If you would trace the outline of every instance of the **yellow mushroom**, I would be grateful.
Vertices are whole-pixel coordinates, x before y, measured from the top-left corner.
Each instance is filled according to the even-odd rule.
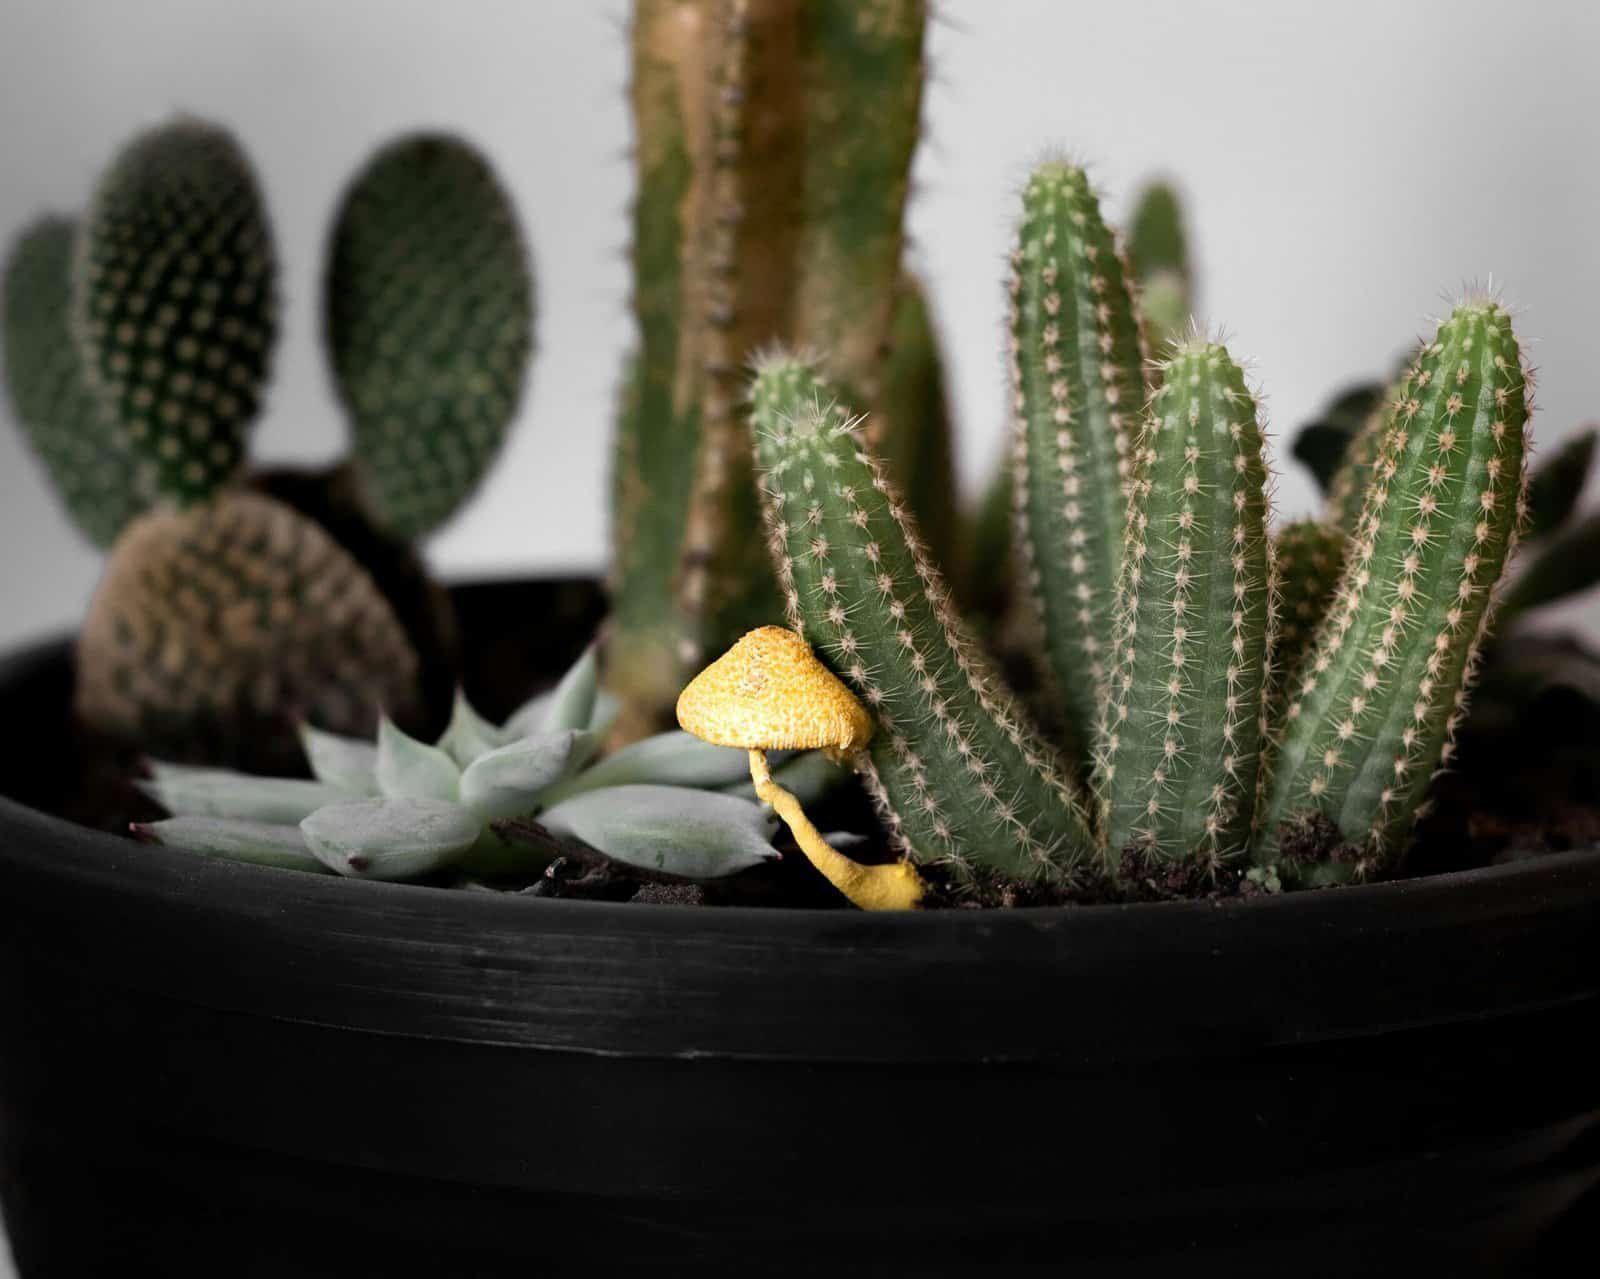
[[[764,752],[769,749],[822,749],[841,761],[859,753],[871,738],[872,720],[862,705],[794,632],[770,625],[750,632],[688,684],[677,701],[677,718],[682,728],[709,743],[747,749],[756,793],[787,823],[799,845],[816,868],[857,907],[873,910],[914,908],[924,895],[925,885],[908,861],[879,865],[860,865],[831,847],[805,815],[797,798],[772,779]]]

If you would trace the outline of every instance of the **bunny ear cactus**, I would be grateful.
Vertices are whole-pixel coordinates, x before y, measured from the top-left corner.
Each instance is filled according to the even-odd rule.
[[[752,418],[771,546],[792,627],[837,671],[876,718],[879,731],[861,768],[898,849],[919,862],[944,864],[960,882],[985,872],[1016,880],[1074,883],[1094,870],[1095,845],[1068,774],[970,640],[951,606],[949,594],[881,463],[863,446],[858,426],[811,365],[776,354],[763,360],[754,381]]]
[[[356,469],[367,505],[378,523],[400,538],[415,539],[446,521],[472,493],[497,454],[518,405],[532,354],[534,285],[529,256],[508,195],[483,156],[461,139],[423,133],[403,138],[381,149],[352,184],[341,203],[332,239],[325,289],[325,330],[342,399],[353,422]]]
[[[269,498],[235,491],[184,511],[151,511],[130,525],[114,549],[78,640],[77,710],[96,729],[145,744],[186,748],[205,735],[215,736],[225,754],[251,749],[250,733],[296,710],[345,733],[371,727],[380,708],[405,712],[417,686],[417,659],[399,621],[366,572],[319,527]]]
[[[1139,327],[1124,260],[1082,169],[1050,160],[1037,168],[1026,186],[1010,281],[1009,351],[1013,414],[1015,533],[1025,585],[1043,629],[1046,660],[1067,712],[1068,729],[1080,744],[1091,742],[1105,694],[1112,648],[1113,608],[1123,551],[1123,513],[1136,462],[1133,445],[1146,397]]]
[[[1179,346],[1162,370],[1162,386],[1152,404],[1127,507],[1127,545],[1117,602],[1118,642],[1096,769],[1103,827],[1113,857],[1127,853],[1158,864],[1189,863],[1207,876],[1245,849],[1250,834],[1265,713],[1276,587],[1267,533],[1267,476],[1256,402],[1240,370],[1220,344],[1196,337]]]
[[[1509,314],[1492,300],[1472,299],[1457,306],[1409,372],[1388,412],[1336,597],[1294,691],[1273,763],[1259,857],[1290,882],[1324,883],[1363,878],[1393,866],[1437,764],[1448,760],[1473,676],[1478,646],[1489,620],[1492,594],[1514,547],[1523,515],[1528,379]],[[1324,855],[1297,853],[1292,836],[1319,821],[1332,826],[1343,846]]]
[[[667,713],[685,677],[704,656],[769,618],[776,606],[750,483],[750,443],[742,422],[746,367],[756,352],[776,341],[805,343],[832,353],[837,372],[865,395],[876,396],[900,271],[901,219],[920,106],[923,0],[638,0],[633,25],[633,103],[637,142],[638,193],[635,206],[634,307],[641,339],[619,421],[615,474],[612,679],[627,705],[624,733],[633,736]]]
[[[129,482],[130,454],[121,432],[103,416],[87,384],[85,367],[70,325],[70,280],[76,228],[69,218],[46,218],[26,229],[14,245],[4,271],[4,346],[6,383],[17,419],[76,523],[95,544],[106,548],[146,504]]]
[[[204,500],[233,477],[243,461],[248,430],[259,409],[277,326],[276,262],[265,210],[250,163],[228,133],[198,121],[184,119],[144,132],[120,152],[97,187],[80,231],[71,316],[90,386],[106,419],[114,424],[134,461],[135,489],[179,507]]]

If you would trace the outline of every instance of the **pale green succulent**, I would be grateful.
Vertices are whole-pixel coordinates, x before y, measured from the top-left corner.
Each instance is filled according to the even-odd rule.
[[[779,856],[771,841],[777,822],[749,793],[746,752],[710,745],[680,731],[643,739],[597,762],[593,759],[617,712],[614,698],[598,691],[596,661],[591,648],[552,691],[530,701],[499,726],[488,721],[459,693],[449,726],[434,745],[419,741],[384,719],[374,743],[303,727],[302,741],[315,781],[275,778],[154,762],[143,788],[173,816],[138,828],[141,834],[169,846],[227,859],[370,879],[403,880],[438,874],[540,873],[552,854],[503,839],[494,824],[511,818],[535,818],[556,838],[578,840],[614,860],[651,872],[693,879],[726,877]],[[793,758],[782,771],[789,782],[815,794],[840,775],[840,768],[816,755]]]

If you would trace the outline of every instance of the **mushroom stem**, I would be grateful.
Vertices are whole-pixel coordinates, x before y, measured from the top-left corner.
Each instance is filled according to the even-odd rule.
[[[866,910],[912,909],[918,905],[925,893],[925,885],[908,861],[876,865],[860,865],[830,846],[804,812],[798,798],[772,780],[764,750],[752,749],[748,751],[752,778],[758,798],[771,805],[789,827],[801,849],[820,873],[857,907]]]

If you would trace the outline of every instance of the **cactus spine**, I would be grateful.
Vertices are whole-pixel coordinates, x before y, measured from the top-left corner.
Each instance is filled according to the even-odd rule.
[[[1281,826],[1320,815],[1331,821],[1356,854],[1279,871],[1313,883],[1359,878],[1392,865],[1438,763],[1449,758],[1454,731],[1465,708],[1477,647],[1489,619],[1491,593],[1514,547],[1523,504],[1527,378],[1509,315],[1493,301],[1474,299],[1458,305],[1412,367],[1388,413],[1337,596],[1295,690],[1268,791],[1261,855],[1267,861],[1280,846]]]
[[[116,423],[137,463],[136,486],[180,506],[204,500],[233,476],[243,460],[246,433],[257,412],[276,330],[275,260],[265,211],[250,164],[229,135],[199,121],[184,120],[145,132],[120,153],[98,186],[83,226],[74,284],[73,323],[81,344],[88,381],[108,419]]]
[[[74,225],[69,219],[47,217],[26,230],[15,245],[6,266],[4,290],[4,337],[6,380],[16,416],[73,518],[96,545],[109,546],[127,523],[141,512],[147,502],[129,481],[130,455],[120,431],[103,417],[86,381],[86,373],[69,325],[70,275]]]
[[[881,464],[861,443],[857,426],[811,367],[778,355],[764,360],[755,379],[752,421],[765,492],[768,529],[791,624],[851,685],[879,720],[865,776],[898,847],[919,860],[947,863],[962,877],[983,869],[1020,879],[1061,879],[1083,870],[1094,845],[1062,766],[982,659],[953,612],[948,592]]]
[[[1082,170],[1056,160],[1039,165],[1026,186],[1009,288],[1016,536],[1024,578],[1043,628],[1047,660],[1067,710],[1070,729],[1082,743],[1090,742],[1106,686],[1112,642],[1112,616],[1122,553],[1124,499],[1133,471],[1132,443],[1146,397],[1138,323],[1124,262]]]
[[[1265,466],[1256,403],[1239,368],[1220,344],[1196,338],[1179,347],[1167,364],[1141,440],[1139,473],[1132,484],[1127,513],[1127,549],[1119,599],[1119,647],[1097,767],[1104,830],[1113,857],[1131,844],[1165,862],[1192,860],[1207,870],[1245,849],[1250,831],[1262,734],[1273,614]]]
[[[498,451],[518,404],[532,351],[534,288],[528,255],[510,200],[485,158],[468,144],[449,136],[419,133],[389,144],[372,158],[344,195],[331,242],[325,292],[325,330],[339,389],[353,426],[356,467],[366,505],[379,525],[404,538],[420,537],[448,519],[475,488]]]
[[[900,267],[901,218],[921,93],[922,0],[819,0],[640,0],[635,9],[633,103],[638,142],[634,304],[642,342],[619,428],[610,673],[629,710],[623,733],[636,735],[669,708],[688,670],[708,651],[772,615],[778,605],[762,548],[742,406],[745,370],[756,351],[776,341],[807,343],[833,352],[843,374],[875,395]]]

